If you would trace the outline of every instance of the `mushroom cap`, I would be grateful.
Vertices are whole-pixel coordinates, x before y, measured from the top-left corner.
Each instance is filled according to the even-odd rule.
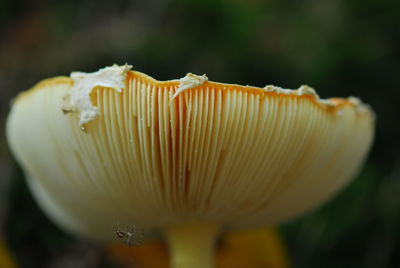
[[[130,66],[113,66],[90,74],[72,73],[70,77],[60,77],[44,80],[30,90],[19,95],[13,104],[7,123],[7,137],[13,153],[25,171],[28,183],[37,201],[50,218],[69,231],[82,236],[103,240],[116,238],[113,229],[118,224],[125,226],[135,225],[151,230],[186,222],[210,222],[229,227],[255,226],[278,223],[295,217],[320,205],[330,198],[352,179],[363,162],[372,142],[374,129],[374,114],[370,108],[353,97],[321,100],[312,88],[305,85],[294,91],[272,86],[261,88],[211,82],[204,76],[189,74],[180,80],[160,82],[142,73],[129,70]]]

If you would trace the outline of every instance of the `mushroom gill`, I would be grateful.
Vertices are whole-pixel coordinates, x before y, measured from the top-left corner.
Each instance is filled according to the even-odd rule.
[[[12,151],[26,173],[28,184],[41,207],[56,223],[73,233],[98,240],[111,240],[116,238],[113,228],[117,223],[126,226],[135,225],[150,231],[164,232],[171,245],[174,267],[213,267],[212,249],[215,237],[221,228],[250,227],[277,223],[297,216],[318,206],[331,197],[352,179],[365,158],[373,139],[374,115],[370,108],[355,98],[321,100],[312,88],[305,85],[294,91],[272,86],[261,88],[211,82],[204,76],[190,74],[182,79],[160,82],[142,73],[129,70],[130,66],[114,66],[90,74],[72,73],[70,77],[59,77],[42,81],[32,89],[19,95],[13,104],[7,123],[7,136]]]

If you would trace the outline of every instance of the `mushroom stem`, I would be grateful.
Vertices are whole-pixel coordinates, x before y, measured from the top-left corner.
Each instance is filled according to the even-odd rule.
[[[215,257],[214,251],[216,238],[219,228],[217,225],[205,223],[191,223],[189,224],[177,225],[166,228],[165,233],[170,250],[171,260],[171,267],[176,268],[211,268],[215,267]]]

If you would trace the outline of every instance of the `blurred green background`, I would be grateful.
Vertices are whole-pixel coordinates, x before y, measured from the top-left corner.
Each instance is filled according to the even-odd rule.
[[[22,1],[0,0],[0,231],[21,267],[114,267],[96,246],[69,236],[50,223],[39,209],[27,189],[22,173],[10,155],[4,136],[4,125],[12,98],[19,92],[27,89],[43,78],[68,74],[72,71],[94,71],[107,65],[129,63],[135,69],[162,80],[184,77],[187,72],[205,74],[214,81],[262,86],[270,84],[295,89],[304,83],[313,86],[323,98],[335,96],[357,96],[372,106],[377,115],[376,139],[366,164],[354,182],[333,200],[318,210],[279,227],[283,233],[293,267],[400,267],[400,80],[399,76],[400,52],[400,1],[348,0],[265,1],[257,0],[194,0],[105,1],[83,0],[42,1],[28,0]]]

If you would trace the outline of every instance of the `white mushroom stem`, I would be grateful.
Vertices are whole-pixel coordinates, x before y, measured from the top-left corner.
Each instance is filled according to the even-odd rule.
[[[206,223],[191,223],[189,224],[177,225],[166,228],[165,233],[170,250],[171,262],[171,268],[211,268],[215,267],[215,243],[219,228],[217,225]]]

